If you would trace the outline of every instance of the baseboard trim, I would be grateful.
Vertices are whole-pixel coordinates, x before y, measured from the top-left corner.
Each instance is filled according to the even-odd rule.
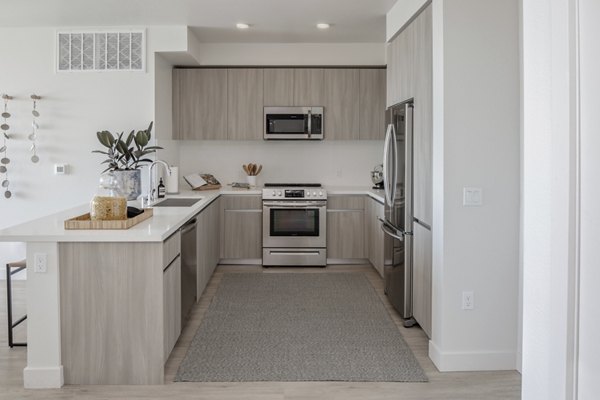
[[[258,259],[221,259],[218,264],[221,265],[262,265],[262,258]]]
[[[36,389],[61,388],[64,384],[63,365],[56,367],[47,367],[43,368],[39,367],[25,367],[23,371],[24,385],[25,389]]]
[[[516,370],[516,353],[511,351],[469,352],[443,352],[431,339],[429,342],[429,356],[439,371],[443,372],[460,371],[489,371],[512,370]]]

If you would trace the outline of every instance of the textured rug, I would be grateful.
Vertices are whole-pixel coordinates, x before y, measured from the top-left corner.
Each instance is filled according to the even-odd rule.
[[[176,375],[175,381],[202,382],[274,381],[343,381],[426,382],[427,377],[391,319],[374,289],[362,273],[273,273],[265,274],[243,273],[230,273],[224,275],[216,294]]]

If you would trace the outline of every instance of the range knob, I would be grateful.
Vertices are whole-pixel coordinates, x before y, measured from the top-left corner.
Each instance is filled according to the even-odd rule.
[[[318,194],[315,192],[313,192],[313,196],[316,196]]]
[[[320,190],[319,195],[320,196],[321,196],[322,198],[323,194]]]
[[[279,190],[277,193],[278,196],[281,196],[282,194],[281,190],[280,192]]]
[[[311,193],[308,191],[307,190],[306,196],[309,197],[311,196]]]
[[[273,191],[272,194],[274,197],[276,195],[276,191]]]

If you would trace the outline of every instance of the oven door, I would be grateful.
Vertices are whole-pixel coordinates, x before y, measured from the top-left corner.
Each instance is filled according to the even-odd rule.
[[[263,204],[263,247],[268,248],[274,247],[289,248],[326,248],[326,201],[265,201]]]

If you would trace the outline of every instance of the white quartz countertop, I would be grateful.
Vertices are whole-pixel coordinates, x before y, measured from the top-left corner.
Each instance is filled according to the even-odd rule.
[[[85,204],[18,225],[0,230],[0,241],[7,242],[161,242],[173,234],[184,224],[221,195],[262,195],[262,188],[246,189],[235,189],[230,187],[212,191],[183,191],[176,195],[168,195],[167,198],[201,198],[201,200],[192,206],[186,207],[155,207],[153,217],[125,230],[64,230],[64,221],[89,212],[89,205]],[[375,190],[368,187],[342,187],[326,186],[329,195],[367,195],[382,203],[384,202],[383,190]]]

